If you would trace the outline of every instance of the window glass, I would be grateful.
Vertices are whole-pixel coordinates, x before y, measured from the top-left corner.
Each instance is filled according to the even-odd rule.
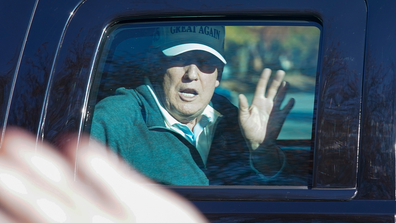
[[[311,178],[315,111],[315,91],[320,40],[320,27],[314,22],[232,22],[227,24],[218,22],[194,23],[181,22],[158,24],[119,24],[107,30],[97,63],[89,101],[89,108],[94,114],[86,126],[92,137],[106,144],[138,170],[159,183],[173,185],[268,185],[309,186]],[[272,70],[265,93],[260,94],[256,87],[266,67]],[[279,69],[286,73],[283,79],[288,83],[283,90],[271,90],[270,84],[280,82],[281,76],[276,74]],[[248,105],[246,109],[239,110],[239,94],[245,95]],[[282,91],[287,95],[281,101]]]

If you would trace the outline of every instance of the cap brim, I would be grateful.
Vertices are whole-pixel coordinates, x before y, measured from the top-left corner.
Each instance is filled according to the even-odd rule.
[[[195,50],[201,50],[210,53],[215,56],[219,59],[225,64],[227,63],[223,56],[218,52],[212,48],[202,44],[190,43],[186,44],[182,44],[171,47],[162,51],[166,56],[176,56],[181,54],[187,52]]]

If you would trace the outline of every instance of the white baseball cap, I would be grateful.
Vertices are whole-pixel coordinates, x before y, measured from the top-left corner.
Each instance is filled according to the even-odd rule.
[[[181,54],[187,52],[195,50],[201,50],[210,53],[215,56],[219,59],[226,65],[226,61],[222,55],[224,52],[224,42],[225,30],[224,26],[203,26],[166,26],[158,28],[155,30],[153,37],[152,47],[158,48],[167,56],[176,56]]]

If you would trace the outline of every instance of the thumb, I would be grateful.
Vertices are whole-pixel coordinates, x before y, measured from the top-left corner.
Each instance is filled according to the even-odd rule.
[[[243,120],[245,120],[249,114],[249,107],[247,99],[245,95],[241,94],[240,94],[238,98],[239,100],[239,117],[240,121]]]
[[[239,110],[245,112],[247,112],[249,108],[248,101],[245,95],[243,94],[239,94],[239,98],[238,96],[239,102]]]

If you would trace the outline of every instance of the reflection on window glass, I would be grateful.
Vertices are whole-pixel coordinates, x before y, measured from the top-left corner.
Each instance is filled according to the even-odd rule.
[[[310,179],[312,145],[313,139],[315,86],[319,51],[320,29],[313,23],[293,23],[257,25],[222,24],[214,23],[181,23],[139,26],[132,24],[122,24],[108,30],[98,61],[89,103],[94,109],[90,127],[91,137],[105,143],[136,169],[157,182],[168,185],[263,185],[308,186]]]

